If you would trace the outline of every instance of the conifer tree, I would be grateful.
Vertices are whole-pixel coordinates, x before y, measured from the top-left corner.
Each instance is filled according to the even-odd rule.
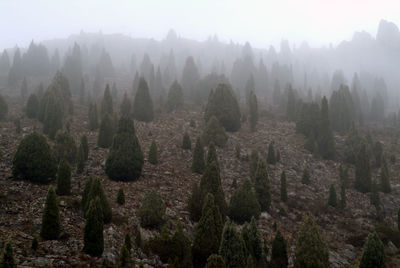
[[[80,147],[82,147],[84,154],[84,160],[87,161],[88,159],[89,148],[87,136],[85,135],[84,134],[81,138]]]
[[[381,204],[380,199],[378,186],[375,180],[371,182],[371,188],[370,201],[371,205],[374,205],[377,211],[380,211],[380,206]]]
[[[107,157],[106,164],[106,173],[109,177],[111,179],[119,181],[128,181],[137,180],[141,175],[144,160],[143,155],[139,141],[136,135],[133,120],[129,118],[124,118],[122,117],[119,122],[118,126],[118,130],[114,138],[114,140]]]
[[[250,157],[250,177],[253,181],[256,173],[259,159],[259,155],[257,151],[256,150],[252,150]]]
[[[78,150],[77,167],[77,171],[76,169],[77,174],[81,174],[83,172],[85,165],[85,157],[83,148],[81,143]]]
[[[304,218],[299,230],[296,240],[296,244],[294,264],[295,267],[330,267],[329,259],[329,255],[327,247],[312,216],[309,215]]]
[[[193,264],[197,267],[198,266],[203,266],[206,262],[208,257],[212,254],[217,254],[219,249],[221,236],[223,227],[223,223],[221,215],[218,207],[214,203],[214,196],[210,193],[208,193],[204,200],[204,204],[201,217],[199,223],[197,227],[192,249]]]
[[[84,230],[84,245],[83,252],[92,256],[101,256],[103,252],[104,248],[103,225],[104,225],[103,220],[103,213],[100,199],[97,195],[95,198],[90,200],[88,207],[87,215]]]
[[[335,188],[333,184],[331,184],[329,191],[328,205],[333,206],[331,207],[336,207],[337,205],[337,199],[336,192]]]
[[[137,91],[134,100],[133,111],[133,115],[135,119],[141,121],[148,122],[152,121],[154,116],[153,111],[153,105],[148,86],[146,80],[142,77],[141,76],[139,83]]]
[[[205,268],[226,268],[226,266],[224,260],[221,256],[216,254],[213,254],[208,257],[207,262]]]
[[[241,224],[247,221],[250,221],[253,216],[258,218],[261,212],[260,206],[257,200],[257,197],[251,187],[250,181],[246,180],[243,186],[235,191],[231,198],[229,206],[229,218],[240,224]]]
[[[114,125],[111,118],[109,114],[105,114],[102,118],[100,126],[100,128],[98,136],[98,141],[97,143],[99,147],[104,148],[109,148],[111,145],[113,140],[114,130]]]
[[[95,178],[94,176],[90,176],[87,180],[85,184],[84,189],[82,195],[81,203],[81,207],[84,213],[85,213],[88,207],[90,201],[89,198],[90,191],[93,184],[93,182]]]
[[[40,183],[46,183],[55,178],[57,167],[56,161],[44,136],[36,132],[33,132],[22,139],[13,158],[13,164],[12,171],[13,177]]]
[[[286,203],[287,201],[287,196],[286,179],[286,174],[284,170],[283,170],[281,174],[280,187],[280,197],[282,202]]]
[[[60,163],[58,167],[57,178],[57,186],[56,191],[58,195],[67,195],[71,194],[71,170],[70,166],[67,161],[64,158]]]
[[[256,127],[258,120],[258,104],[257,97],[253,90],[250,91],[249,100],[249,116],[250,128],[253,133],[256,129]]]
[[[189,150],[191,150],[191,142],[189,134],[186,132],[185,131],[182,141],[182,149]]]
[[[276,164],[276,160],[274,147],[274,143],[273,141],[269,143],[268,151],[267,160],[268,164],[272,164],[272,165]]]
[[[373,154],[375,158],[375,166],[378,168],[380,168],[382,163],[383,155],[383,150],[382,143],[378,141],[377,140],[373,146]]]
[[[263,159],[261,157],[258,162],[257,170],[255,174],[254,185],[255,193],[257,197],[258,202],[262,211],[269,211],[271,203],[271,201],[270,184],[266,165]]]
[[[158,157],[157,146],[155,140],[152,141],[149,151],[149,154],[148,159],[150,163],[155,165],[156,164],[158,163]]]
[[[210,163],[215,162],[218,168],[219,168],[219,164],[218,157],[214,143],[211,142],[209,145],[207,153],[206,164],[207,165],[212,164]]]
[[[202,174],[205,168],[205,164],[204,153],[203,144],[200,138],[197,138],[197,139],[194,151],[193,153],[192,166],[191,168],[193,172],[200,174]]]
[[[13,248],[12,247],[11,242],[7,242],[5,247],[4,252],[1,259],[0,266],[2,268],[17,268],[17,264],[14,258]]]
[[[255,263],[256,264],[261,265],[261,263],[263,255],[263,251],[261,235],[257,227],[256,219],[253,216],[252,218],[249,225],[247,222],[243,227],[241,234],[243,240],[245,245],[246,250],[245,252],[247,256],[251,256],[251,258]]]
[[[221,244],[219,250],[219,254],[223,257],[226,267],[235,268],[240,268],[245,267],[246,263],[245,249],[245,245],[242,238],[237,232],[233,224],[227,221],[224,226],[222,235],[221,240]]]
[[[288,261],[287,248],[286,241],[282,235],[281,234],[279,230],[275,233],[275,237],[272,243],[270,267],[277,268],[287,268],[288,266]]]
[[[59,213],[59,209],[56,196],[54,189],[50,186],[47,194],[46,199],[44,210],[42,216],[42,223],[40,233],[41,238],[47,240],[53,240],[58,238],[60,234],[61,230],[61,226]]]
[[[381,172],[381,180],[380,187],[383,193],[390,193],[391,191],[390,179],[389,172],[387,165],[386,158],[384,157],[382,157]]]
[[[303,172],[302,178],[301,180],[302,184],[309,185],[310,183],[310,176],[308,168],[305,168]]]
[[[188,209],[190,214],[190,218],[194,221],[199,221],[201,217],[202,213],[202,194],[200,190],[198,183],[194,183],[192,188],[192,192],[188,200]]]
[[[321,102],[321,113],[318,128],[318,134],[317,141],[319,153],[320,156],[325,159],[333,159],[335,156],[335,147],[333,135],[332,130],[330,126],[329,114],[328,103],[325,97],[324,96]]]
[[[168,111],[172,111],[180,108],[183,107],[183,93],[182,88],[179,83],[175,80],[169,89],[167,99],[167,105]]]
[[[103,216],[102,218],[104,223],[108,223],[111,222],[112,215],[112,211],[105,194],[104,191],[102,184],[99,178],[91,178],[87,183],[87,185],[84,190],[84,194],[82,198],[82,204],[84,207],[84,213],[86,217],[87,218],[90,201],[98,197],[100,202],[101,208],[102,214],[103,212]],[[89,190],[86,189],[89,188]]]
[[[61,100],[58,99],[54,92],[50,91],[48,97],[46,104],[45,102],[43,125],[43,133],[49,136],[50,139],[54,139],[55,136],[58,130],[62,128],[62,124],[63,114],[62,109]]]
[[[63,159],[67,160],[70,164],[71,164],[75,163],[77,155],[77,149],[75,141],[72,135],[67,131],[58,131],[55,138],[55,142],[54,149],[55,155],[58,161],[60,161]]]
[[[118,263],[118,268],[131,268],[131,262],[130,253],[125,244],[124,243],[122,247],[121,248]]]
[[[147,193],[146,193],[142,202],[142,205],[138,213],[140,218],[140,222],[142,227],[155,228],[160,226],[164,222],[164,218],[166,207],[164,202],[162,198],[159,193],[153,190]]]
[[[125,204],[125,197],[124,192],[122,188],[120,188],[117,195],[117,203],[121,205]]]
[[[32,93],[29,97],[26,105],[25,112],[28,118],[32,118],[30,119],[36,118],[38,117],[39,107],[39,100],[36,94]]]
[[[206,129],[205,129],[203,133],[202,138],[205,144],[206,145],[207,145],[211,142],[220,147],[224,147],[228,139],[228,137],[226,133],[224,128],[220,126],[218,119],[214,116],[212,116],[207,123]]]
[[[89,124],[89,130],[92,131],[96,130],[99,126],[98,121],[98,116],[97,107],[96,103],[92,104],[93,103],[90,103],[88,113],[88,117],[89,121],[88,126]]]
[[[227,131],[234,132],[240,129],[241,124],[240,119],[241,118],[240,109],[235,95],[230,85],[228,84],[219,84],[216,89],[211,91],[209,96],[207,105],[205,111],[204,116],[206,123],[212,116],[216,116],[220,123]]]
[[[131,117],[132,112],[131,111],[131,101],[128,96],[126,92],[125,91],[124,96],[122,102],[120,106],[120,116],[123,117]]]
[[[346,206],[347,201],[346,198],[346,188],[344,183],[342,181],[341,186],[341,208],[345,208]]]
[[[101,105],[101,115],[103,116],[107,114],[111,116],[113,115],[113,100],[110,92],[110,88],[108,84],[107,84],[105,89]]]
[[[386,268],[386,256],[384,251],[384,247],[379,237],[376,233],[377,232],[373,232],[368,235],[367,243],[364,246],[363,253],[360,261],[359,268],[371,268],[373,267]]]
[[[0,93],[0,121],[6,120],[4,119],[6,118],[8,111],[8,105],[3,96]]]
[[[370,163],[369,156],[366,149],[366,145],[364,143],[361,147],[359,152],[357,156],[355,172],[355,188],[361,192],[369,192],[371,189],[371,185],[372,181],[371,178]]]

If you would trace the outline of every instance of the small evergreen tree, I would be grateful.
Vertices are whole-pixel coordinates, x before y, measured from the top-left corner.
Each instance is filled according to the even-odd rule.
[[[50,139],[54,139],[55,135],[56,135],[57,131],[61,129],[63,124],[62,121],[63,118],[62,101],[53,91],[48,92],[48,97],[46,102],[41,101],[45,107],[44,108],[43,129],[43,133],[49,136]]]
[[[304,218],[299,230],[296,240],[296,244],[294,266],[297,267],[330,267],[328,250],[326,245],[312,216],[310,214]]]
[[[131,268],[131,262],[130,253],[125,244],[121,247],[118,263],[118,268]]]
[[[372,206],[373,204],[378,212],[380,209],[381,202],[380,201],[379,191],[377,183],[374,181],[372,181],[371,187],[370,202]]]
[[[125,197],[124,192],[122,188],[120,188],[117,195],[117,203],[121,205],[125,204]]]
[[[112,211],[105,194],[104,191],[102,184],[99,178],[90,178],[85,187],[82,199],[82,204],[84,207],[84,212],[85,216],[87,216],[90,203],[90,201],[96,198],[97,197],[99,197],[100,204],[101,206],[101,210],[103,214],[103,222],[106,223],[110,223],[111,221],[112,215]]]
[[[284,170],[283,170],[281,174],[280,187],[280,197],[282,202],[286,203],[287,201],[287,197],[286,180],[286,174]]]
[[[153,140],[150,147],[149,152],[149,154],[148,159],[150,163],[155,165],[156,163],[157,165],[158,161],[157,145],[155,141],[156,140]]]
[[[251,187],[250,181],[246,180],[243,186],[236,190],[232,196],[230,201],[229,208],[229,217],[236,222],[240,224],[244,223],[246,221],[250,221],[253,216],[258,218],[261,212],[260,206],[257,200],[256,194],[254,192]]]
[[[182,141],[182,149],[189,150],[191,150],[191,142],[189,134],[186,132],[185,131]]]
[[[308,168],[305,168],[303,172],[302,178],[301,180],[302,184],[309,185],[310,183],[310,174]]]
[[[88,117],[89,121],[88,126],[89,126],[89,130],[92,131],[96,130],[99,126],[98,121],[98,114],[97,107],[96,103],[92,104],[93,103],[90,103],[88,113]]]
[[[197,138],[196,144],[195,147],[193,154],[192,166],[191,168],[193,172],[197,173],[202,174],[205,168],[204,153],[203,144],[200,138]]]
[[[369,192],[371,189],[371,185],[372,181],[371,178],[370,163],[369,156],[366,150],[366,146],[367,145],[363,144],[358,154],[356,163],[355,174],[355,188],[360,191],[363,192]]]
[[[263,159],[260,158],[258,162],[257,170],[255,174],[254,185],[255,193],[257,197],[258,202],[262,211],[269,211],[270,209],[271,201],[270,184],[266,165]]]
[[[13,164],[12,171],[13,177],[40,183],[46,183],[55,178],[57,167],[56,161],[44,136],[36,132],[33,132],[22,139],[13,158]]]
[[[183,95],[182,88],[179,83],[175,80],[174,82],[169,89],[167,99],[167,105],[168,111],[172,111],[177,109],[183,107]]]
[[[236,231],[234,226],[228,220],[224,226],[222,235],[221,240],[221,244],[219,250],[219,254],[223,257],[226,267],[235,268],[240,268],[245,267],[246,263],[245,249],[245,245],[243,240],[240,235]]]
[[[194,183],[192,188],[192,192],[191,195],[188,200],[188,209],[190,214],[190,218],[194,221],[199,221],[200,217],[201,219],[202,203],[202,197],[200,189],[198,185],[198,183]]]
[[[272,243],[270,267],[279,268],[287,268],[288,266],[288,261],[287,248],[286,241],[282,235],[281,234],[279,230],[275,233],[275,237]]]
[[[207,262],[205,268],[226,268],[226,266],[223,258],[222,257],[222,256],[215,254],[213,254],[208,257]]]
[[[32,241],[31,245],[31,249],[34,251],[35,251],[37,250],[39,245],[38,242],[37,236],[35,235]]]
[[[322,158],[327,159],[333,159],[335,156],[335,147],[333,135],[330,125],[329,115],[329,111],[327,99],[324,96],[321,102],[321,111],[320,118],[318,126],[318,133],[317,142],[319,154]]]
[[[82,147],[84,154],[84,160],[87,161],[88,159],[89,149],[88,140],[86,135],[83,135],[81,138],[80,146]]]
[[[274,165],[276,164],[276,160],[274,146],[274,142],[270,142],[268,149],[267,161],[269,165],[270,164]]]
[[[73,137],[69,132],[65,131],[58,131],[55,138],[55,142],[54,149],[55,155],[58,161],[60,161],[63,159],[67,160],[70,164],[71,164],[75,163],[77,156],[77,147],[75,141]]]
[[[198,266],[203,266],[206,262],[208,257],[212,254],[218,253],[223,226],[222,218],[218,207],[214,203],[214,197],[212,194],[208,193],[205,199],[201,217],[199,223],[197,227],[192,249],[193,264],[197,267]]]
[[[17,268],[17,264],[14,258],[13,248],[12,247],[11,242],[7,242],[5,248],[4,252],[1,259],[0,266],[2,268]]]
[[[380,187],[382,192],[386,193],[390,193],[391,191],[390,179],[389,172],[387,165],[386,158],[384,157],[382,157],[381,170],[381,180]]]
[[[39,100],[36,95],[37,94],[32,93],[29,97],[26,105],[25,112],[28,118],[32,118],[30,119],[36,118],[38,117],[39,105]]]
[[[333,206],[331,207],[336,207],[337,205],[337,199],[336,192],[335,188],[333,184],[331,184],[329,191],[328,205]]]
[[[107,83],[104,93],[101,105],[101,112],[102,116],[106,115],[107,114],[111,116],[112,114],[113,116],[113,100],[110,92],[110,88],[108,84]]]
[[[214,162],[216,163],[218,168],[219,168],[219,164],[218,157],[214,143],[211,142],[209,145],[207,153],[206,165],[208,165]]]
[[[153,111],[153,103],[150,95],[148,86],[146,80],[142,77],[141,76],[139,83],[139,84],[134,100],[133,111],[133,115],[136,120],[141,121],[148,122],[152,121],[154,116]]]
[[[254,217],[252,217],[250,224],[245,224],[242,230],[241,235],[243,240],[245,244],[246,251],[246,255],[251,257],[252,261],[256,264],[261,265],[261,263],[263,255],[263,251],[261,235],[259,231],[258,230],[256,221]]]
[[[164,202],[162,198],[159,193],[153,190],[145,194],[142,205],[138,213],[140,220],[141,226],[144,227],[155,228],[160,226],[164,222],[164,218],[166,207]]]
[[[384,247],[376,232],[373,232],[368,235],[367,243],[364,246],[363,253],[360,261],[359,268],[386,268],[386,258],[384,250]]]
[[[103,252],[104,248],[103,225],[104,225],[103,220],[103,215],[102,206],[100,200],[101,199],[97,196],[89,202],[85,226],[84,229],[84,245],[83,252],[92,256],[101,256]]]
[[[131,117],[132,112],[131,111],[131,102],[126,92],[125,91],[124,96],[122,102],[120,106],[120,116],[123,117]]]
[[[130,181],[137,180],[141,176],[144,159],[140,144],[135,132],[134,124],[132,119],[122,117],[119,122],[118,129],[109,152],[107,156],[105,168],[106,168],[106,173],[110,179],[120,181]]]
[[[340,165],[339,172],[340,183],[346,188],[349,186],[348,169],[343,169],[342,165],[341,167]]]
[[[228,139],[228,137],[226,133],[224,128],[219,125],[219,123],[218,119],[214,116],[212,116],[207,123],[206,129],[205,129],[203,133],[202,138],[205,144],[206,145],[207,145],[211,142],[220,147],[224,147]]]
[[[0,121],[1,121],[5,120],[8,112],[8,105],[6,101],[2,95],[0,93]]]
[[[82,145],[80,145],[78,151],[77,168],[77,174],[81,174],[83,172],[85,165],[85,160],[84,151]]]
[[[111,115],[105,114],[102,118],[98,137],[98,141],[97,143],[99,147],[104,148],[109,148],[111,145],[113,140],[114,130],[114,125],[110,116]]]
[[[253,90],[251,90],[250,93],[248,103],[249,101],[249,114],[250,128],[253,133],[256,129],[256,127],[258,120],[258,106],[257,97]]]
[[[57,186],[56,191],[58,195],[67,195],[71,194],[71,169],[67,161],[63,159],[60,163],[58,167],[57,178]]]
[[[50,187],[47,194],[46,199],[44,210],[42,216],[42,224],[40,232],[41,239],[49,240],[53,240],[58,238],[60,234],[61,230],[61,226],[59,213],[59,209],[57,201],[56,194],[53,188],[54,187]]]

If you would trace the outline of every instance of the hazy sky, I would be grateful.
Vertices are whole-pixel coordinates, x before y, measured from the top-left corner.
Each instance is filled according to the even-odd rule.
[[[248,41],[255,47],[265,48],[271,44],[276,45],[283,38],[298,44],[305,40],[313,46],[335,44],[344,39],[350,39],[355,31],[365,30],[375,36],[378,24],[381,19],[389,20],[400,26],[400,0],[285,0],[200,0],[196,1],[186,0],[108,0],[0,0],[0,49],[17,45],[27,46],[31,40],[40,41],[46,39],[65,37],[82,30],[87,32],[122,33],[135,37],[151,37],[157,39],[163,39],[170,28],[175,29],[178,35],[203,41],[210,35],[217,34],[222,41],[232,40],[241,43]]]

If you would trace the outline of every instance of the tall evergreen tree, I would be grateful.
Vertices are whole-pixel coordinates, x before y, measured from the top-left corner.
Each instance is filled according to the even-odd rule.
[[[279,230],[275,233],[275,237],[272,243],[270,267],[277,268],[287,268],[288,266],[288,258],[286,241],[282,235]]]
[[[141,76],[139,83],[137,91],[134,100],[133,111],[133,115],[135,119],[141,121],[148,122],[152,121],[154,117],[153,110],[153,103],[150,95],[148,86],[146,80],[142,77]]]
[[[382,157],[381,171],[381,180],[380,187],[383,193],[390,193],[391,191],[390,178],[389,174],[389,170],[387,166],[386,158],[384,157]]]
[[[121,181],[130,181],[138,179],[141,175],[144,159],[140,144],[135,132],[134,124],[132,119],[122,117],[119,122],[118,129],[106,160],[106,173],[111,179]]]
[[[103,213],[100,198],[97,196],[89,202],[86,220],[84,230],[84,244],[83,251],[87,254],[94,256],[101,256],[103,252],[104,248],[103,225],[104,227],[103,218]]]
[[[7,242],[0,262],[0,267],[3,268],[17,268],[17,264],[14,258],[13,248],[12,247],[11,242]]]
[[[152,142],[149,150],[149,154],[148,159],[151,164],[157,164],[158,162],[158,158],[157,145],[154,139]]]
[[[309,215],[304,218],[299,230],[296,240],[296,244],[294,264],[295,267],[330,267],[329,259],[329,255],[327,247],[312,216]]]
[[[106,196],[104,192],[103,186],[99,178],[91,178],[87,183],[85,186],[84,192],[82,198],[82,205],[84,209],[84,214],[87,219],[90,202],[90,201],[98,197],[100,202],[101,208],[102,214],[103,212],[103,216],[102,218],[104,223],[110,223],[111,221],[112,215],[112,211]]]
[[[330,187],[329,191],[328,204],[329,205],[333,207],[336,207],[337,205],[337,201],[336,190],[333,184]]]
[[[218,157],[214,143],[210,143],[208,149],[207,155],[206,164],[209,165],[214,162],[215,162],[218,168],[219,168],[219,164]]]
[[[123,244],[120,251],[118,263],[118,268],[131,268],[131,260],[130,253],[125,244]]]
[[[101,105],[101,112],[102,116],[106,115],[107,114],[111,116],[112,114],[113,116],[113,100],[111,94],[109,85],[107,84],[105,89]]]
[[[206,123],[212,116],[216,116],[220,123],[227,131],[234,132],[240,129],[241,124],[240,119],[241,118],[240,109],[237,100],[233,91],[229,84],[219,84],[215,90],[210,92],[207,105],[205,111],[204,116]]]
[[[257,170],[255,174],[254,185],[255,193],[257,197],[258,202],[262,211],[268,211],[270,210],[271,200],[270,185],[269,178],[266,165],[263,159],[261,157],[258,162]]]
[[[77,165],[77,171],[76,169],[77,174],[81,174],[83,172],[85,165],[85,155],[84,150],[82,146],[83,145],[80,145],[78,150]]]
[[[333,159],[335,156],[335,147],[333,135],[330,125],[329,114],[328,103],[325,97],[324,96],[321,102],[321,115],[318,128],[318,136],[317,141],[319,153],[320,156],[325,159]]]
[[[371,176],[370,163],[369,156],[367,152],[366,146],[364,143],[361,147],[359,152],[357,156],[357,159],[355,171],[355,188],[360,191],[363,192],[369,192],[371,189],[371,182],[372,184]]]
[[[372,180],[371,186],[370,203],[371,205],[375,206],[376,209],[379,213],[381,204],[379,192],[378,185],[375,180],[373,182]]]
[[[131,117],[132,112],[131,111],[131,101],[128,96],[126,92],[125,91],[124,96],[122,102],[120,106],[120,116],[123,117]]]
[[[86,135],[83,135],[81,138],[80,143],[80,147],[82,147],[84,154],[84,159],[85,161],[88,160],[89,149],[88,140]]]
[[[54,179],[57,171],[57,164],[52,152],[44,136],[36,132],[33,132],[22,139],[13,158],[13,164],[12,171],[13,177],[40,183],[46,183]]]
[[[280,197],[282,202],[286,203],[287,201],[287,197],[286,180],[286,174],[284,170],[283,170],[281,174],[280,185]]]
[[[223,257],[226,267],[235,268],[240,268],[245,267],[246,263],[245,249],[245,245],[243,240],[236,230],[232,223],[227,221],[224,226],[222,235],[221,240],[221,244],[219,250],[219,254]]]
[[[363,253],[360,262],[359,267],[362,268],[385,268],[387,267],[386,260],[386,256],[384,251],[384,247],[379,237],[376,233],[377,232],[373,232],[368,235],[367,243],[364,246]]]
[[[61,107],[60,99],[58,99],[54,92],[49,92],[48,95],[47,102],[42,104],[45,105],[45,110],[43,124],[43,133],[47,134],[50,138],[50,139],[54,139],[55,136],[58,130],[62,128],[62,124],[63,114]]]
[[[32,118],[30,119],[36,118],[38,117],[39,105],[39,99],[38,99],[36,94],[32,93],[29,97],[26,105],[25,112],[28,118]]]
[[[250,176],[253,180],[255,176],[255,174],[257,170],[258,165],[259,157],[258,151],[253,149],[251,152],[250,159]]]
[[[114,124],[110,115],[108,114],[104,114],[101,121],[97,144],[100,147],[105,148],[109,148],[111,145],[113,141],[114,129]]]
[[[220,147],[224,147],[228,139],[228,137],[223,127],[219,125],[219,121],[218,120],[215,116],[212,116],[207,123],[207,124],[202,136],[202,140],[206,143],[204,144],[207,145],[211,142]]]
[[[275,165],[276,163],[276,159],[274,147],[274,143],[275,142],[271,141],[268,147],[268,151],[267,160],[268,164],[270,164]]]
[[[254,91],[250,91],[249,100],[249,114],[250,128],[253,133],[256,130],[256,126],[258,121],[258,103],[256,93],[255,95]]]
[[[205,168],[205,161],[203,144],[200,138],[197,138],[197,139],[194,151],[193,153],[192,166],[191,168],[193,172],[197,173],[202,174]]]
[[[188,56],[185,62],[185,64],[182,73],[182,78],[181,83],[184,91],[187,96],[191,96],[193,98],[195,86],[200,77],[198,69],[194,60],[192,56]]]
[[[175,80],[169,89],[167,99],[167,105],[168,111],[172,111],[183,107],[183,102],[184,104],[183,97],[183,93],[182,88],[179,83]]]
[[[196,234],[194,240],[192,248],[193,263],[195,267],[199,266],[203,266],[206,262],[208,257],[212,254],[217,254],[219,249],[221,236],[223,227],[223,223],[221,215],[218,206],[214,204],[214,196],[210,193],[208,193],[204,200],[204,204],[201,217],[198,225],[196,230]]]
[[[261,212],[261,209],[257,199],[257,197],[252,188],[249,180],[246,180],[244,184],[238,189],[234,193],[231,198],[229,206],[229,218],[240,224],[241,224],[247,221],[250,221],[253,216],[258,218]]]
[[[330,118],[332,129],[339,132],[343,134],[347,132],[350,128],[352,123],[355,119],[356,114],[355,107],[350,91],[348,87],[344,85],[340,85],[339,89],[332,92],[329,103],[330,114]]]
[[[41,239],[49,240],[53,240],[58,238],[60,234],[61,230],[61,226],[59,213],[59,209],[55,191],[51,185],[47,193],[46,200],[44,210],[42,216],[42,223],[40,233]]]
[[[23,78],[23,64],[20,50],[21,49],[17,48],[14,54],[13,60],[13,64],[12,64],[8,74],[8,84],[11,88],[15,88],[20,80]]]
[[[191,142],[189,134],[186,132],[185,132],[182,139],[182,149],[189,150],[191,150]]]
[[[91,130],[92,131],[97,129],[98,127],[98,116],[97,107],[96,103],[92,104],[91,102],[89,106],[88,114],[89,124],[88,122],[89,130]]]
[[[75,141],[72,135],[67,131],[58,131],[55,138],[54,151],[56,157],[59,162],[63,159],[67,160],[70,164],[71,164],[75,163],[77,155],[77,149]]]
[[[153,190],[145,194],[142,204],[138,213],[140,219],[140,223],[142,227],[155,228],[160,226],[164,222],[164,218],[166,207],[164,202],[162,198],[158,192]]]
[[[245,245],[246,251],[245,250],[246,255],[251,257],[251,258],[255,263],[256,264],[261,265],[262,263],[263,252],[262,241],[261,235],[257,227],[256,219],[253,216],[249,225],[247,222],[243,227],[241,234],[243,240]]]
[[[57,178],[57,186],[56,191],[58,195],[67,195],[71,194],[71,170],[70,166],[67,161],[64,158],[60,163],[58,167]]]

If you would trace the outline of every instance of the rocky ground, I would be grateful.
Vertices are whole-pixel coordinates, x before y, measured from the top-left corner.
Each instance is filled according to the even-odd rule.
[[[70,118],[71,132],[79,143],[80,135],[87,134],[89,141],[89,158],[85,172],[81,175],[72,174],[72,196],[60,197],[60,208],[63,232],[58,241],[39,241],[39,249],[35,252],[31,250],[31,239],[39,234],[43,206],[49,185],[37,185],[26,182],[13,180],[11,172],[12,157],[22,137],[41,127],[40,123],[26,118],[21,119],[22,132],[17,134],[12,120],[0,124],[0,249],[8,238],[13,243],[17,261],[21,267],[111,267],[116,263],[119,249],[128,231],[133,239],[139,229],[144,241],[156,233],[140,228],[136,213],[146,192],[154,188],[160,192],[167,205],[167,228],[172,230],[181,221],[188,236],[193,238],[195,226],[189,219],[186,202],[191,192],[192,185],[200,180],[200,175],[194,174],[190,170],[192,153],[180,148],[183,133],[188,130],[194,147],[195,138],[201,134],[204,125],[201,110],[186,110],[169,114],[157,114],[153,123],[135,122],[137,134],[146,158],[152,138],[156,140],[159,153],[159,164],[152,165],[145,161],[143,175],[138,181],[126,183],[110,181],[105,175],[104,168],[107,151],[96,146],[98,132],[89,132],[87,126],[87,110],[83,107],[76,107],[74,116]],[[277,164],[268,168],[272,190],[272,208],[270,213],[262,213],[258,223],[260,230],[267,241],[271,241],[274,233],[273,226],[275,221],[287,240],[292,254],[298,227],[303,215],[308,212],[313,213],[330,250],[330,259],[333,267],[349,267],[359,256],[367,234],[373,229],[376,222],[377,213],[374,207],[370,205],[369,196],[351,189],[347,190],[347,209],[327,207],[329,186],[334,183],[339,197],[339,162],[318,160],[303,148],[304,138],[295,132],[295,124],[277,118],[261,117],[256,132],[251,133],[247,124],[244,124],[239,132],[229,134],[229,140],[225,148],[218,150],[223,188],[228,202],[233,191],[232,184],[235,177],[239,185],[249,176],[249,162],[237,159],[235,155],[235,146],[240,143],[242,156],[249,154],[253,148],[266,157],[268,145],[271,141],[275,141],[275,148],[280,150],[282,160]],[[113,223],[105,225],[105,250],[102,258],[92,258],[82,253],[84,220],[78,207],[85,181],[88,175],[94,174],[102,178],[105,191],[113,211]],[[392,193],[380,196],[383,208],[384,220],[389,227],[396,228],[397,211],[400,206],[399,166],[390,164]],[[141,263],[146,267],[164,267],[156,256],[147,255],[134,246],[132,257],[137,265]],[[280,175],[283,169],[287,171],[288,203],[284,204],[280,202]],[[378,137],[384,142],[384,147],[399,158],[393,138],[388,138],[383,134]],[[311,174],[311,184],[307,186],[300,183],[304,167],[309,167]],[[21,113],[21,106],[11,101],[9,114],[11,118]],[[121,206],[116,203],[118,188],[124,188],[126,203]],[[399,253],[393,242],[389,241],[387,245],[388,253],[392,255]],[[343,144],[344,137],[335,136],[337,144]],[[196,127],[189,127],[190,120],[195,120]],[[354,171],[350,169],[350,180],[354,178]],[[379,176],[375,170],[374,177]]]

